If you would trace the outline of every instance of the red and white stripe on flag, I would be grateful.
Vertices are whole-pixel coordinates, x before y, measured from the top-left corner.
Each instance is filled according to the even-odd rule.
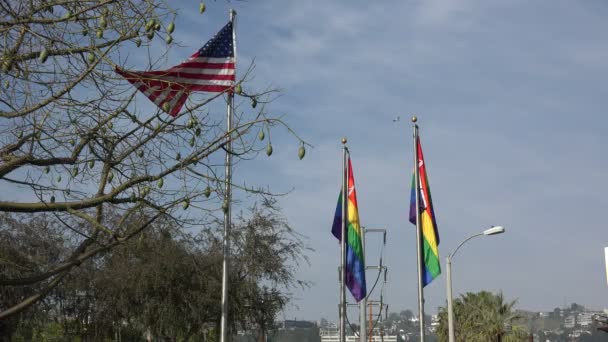
[[[155,71],[127,71],[117,67],[115,71],[127,80],[159,107],[173,116],[177,115],[191,92],[220,92],[227,91],[235,85],[235,58],[233,40],[233,25],[230,21],[210,40],[199,50],[182,63],[167,70]]]

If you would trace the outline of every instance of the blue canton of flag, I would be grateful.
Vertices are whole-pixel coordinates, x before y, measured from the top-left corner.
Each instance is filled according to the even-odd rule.
[[[232,22],[229,22],[211,39],[199,50],[199,57],[206,57],[221,58],[234,57],[233,40],[232,32],[233,30],[233,26]]]

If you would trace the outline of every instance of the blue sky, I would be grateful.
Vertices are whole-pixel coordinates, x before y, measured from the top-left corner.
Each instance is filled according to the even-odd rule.
[[[442,243],[439,248],[442,260],[461,240],[492,225],[505,225],[507,234],[470,241],[453,261],[454,291],[502,290],[507,298],[519,300],[518,308],[544,311],[573,302],[599,309],[608,307],[603,248],[608,245],[604,212],[608,206],[607,154],[608,62],[608,3],[601,1],[438,1],[278,1],[208,2],[206,14],[198,14],[198,2],[186,1],[171,4],[180,13],[174,38],[185,46],[172,49],[169,60],[180,61],[202,45],[227,19],[230,6],[238,11],[238,64],[242,71],[255,59],[255,74],[248,87],[284,89],[282,95],[270,106],[271,112],[282,116],[313,146],[303,161],[296,160],[297,141],[279,129],[273,133],[274,156],[236,166],[235,180],[269,186],[277,192],[294,190],[280,202],[293,227],[308,237],[310,265],[301,265],[297,276],[313,283],[309,289],[294,292],[294,304],[284,314],[285,319],[337,318],[339,246],[329,232],[340,182],[341,136],[348,136],[356,179],[361,221],[364,226],[387,228],[389,239],[384,256],[390,275],[385,294],[391,311],[416,308],[415,230],[407,221],[412,151],[410,115],[418,115],[424,149]],[[432,313],[445,302],[445,275],[426,288],[426,311]]]

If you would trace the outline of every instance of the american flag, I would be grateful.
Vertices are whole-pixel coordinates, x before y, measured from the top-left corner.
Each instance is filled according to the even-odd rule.
[[[210,92],[223,92],[234,86],[235,80],[235,58],[233,40],[233,22],[228,22],[220,31],[199,50],[182,63],[167,70],[153,71],[129,71],[116,68],[116,72],[125,78],[159,107],[173,116],[177,115],[191,92],[195,91]]]

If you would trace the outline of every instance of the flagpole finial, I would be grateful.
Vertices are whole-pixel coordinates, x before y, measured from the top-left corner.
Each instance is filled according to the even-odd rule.
[[[341,144],[346,144],[347,142],[347,138],[346,137],[342,137],[341,142],[343,143]]]
[[[414,123],[416,123],[418,119],[417,118],[415,115],[413,117],[412,115],[411,121]]]

